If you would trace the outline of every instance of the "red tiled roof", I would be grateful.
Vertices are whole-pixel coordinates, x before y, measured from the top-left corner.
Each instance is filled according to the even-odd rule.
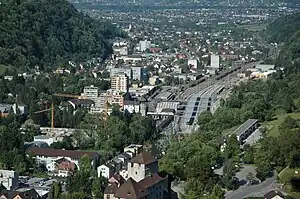
[[[118,198],[127,199],[139,199],[143,198],[148,195],[148,193],[147,189],[146,189],[131,178],[129,178],[116,192],[114,195],[114,197]]]
[[[147,165],[157,161],[151,154],[152,153],[146,152],[142,152],[132,159],[131,160],[130,162],[136,163],[143,164]]]
[[[113,183],[118,182],[118,183],[122,184],[126,181],[125,180],[120,174],[114,174],[109,180],[109,182]]]
[[[27,153],[34,155],[44,156],[49,157],[69,157],[73,159],[80,159],[82,156],[87,155],[91,158],[93,158],[99,155],[98,153],[94,152],[89,152],[70,150],[65,150],[46,148],[40,148],[32,147],[27,150]]]
[[[167,176],[164,178],[160,176],[156,173],[151,176],[145,178],[138,183],[147,189],[164,180],[168,177]]]
[[[62,162],[58,165],[58,169],[61,170],[65,170],[74,171],[76,167],[75,163],[67,161],[63,162]]]

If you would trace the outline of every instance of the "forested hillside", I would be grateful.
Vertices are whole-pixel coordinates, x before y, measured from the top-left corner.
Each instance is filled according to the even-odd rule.
[[[271,42],[284,43],[284,44],[281,49],[281,51],[276,61],[276,65],[281,67],[282,66],[284,67],[288,65],[292,66],[291,65],[290,63],[297,60],[299,58],[300,54],[300,13],[296,13],[291,15],[285,16],[278,19],[271,23],[267,28],[265,33],[267,38],[268,42]]]
[[[0,11],[0,64],[9,65],[22,69],[38,65],[42,68],[47,68],[59,66],[69,60],[79,61],[91,57],[100,57],[104,58],[112,51],[108,39],[117,36],[121,36],[122,33],[109,23],[93,19],[79,12],[66,0],[9,0],[1,2]]]
[[[281,17],[275,20],[271,23],[268,26],[266,30],[266,34],[269,42],[275,42],[279,43],[284,42],[291,38],[299,29],[300,31],[300,13],[296,13],[298,14],[294,14],[286,16]]]

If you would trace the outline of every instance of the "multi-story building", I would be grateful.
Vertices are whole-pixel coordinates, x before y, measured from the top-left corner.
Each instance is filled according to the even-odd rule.
[[[172,193],[170,188],[168,176],[158,174],[157,169],[158,171],[157,161],[152,157],[150,153],[141,153],[131,160],[129,164],[134,163],[133,167],[128,167],[128,172],[131,168],[133,170],[129,174],[136,173],[128,178],[123,178],[118,174],[116,174],[109,179],[109,184],[104,192],[104,199],[160,199],[171,198]]]
[[[136,80],[141,81],[143,80],[143,67],[131,67],[132,73],[132,80]]]
[[[151,41],[143,40],[145,41],[141,41],[139,42],[139,46],[138,46],[140,51],[144,52],[145,51],[150,48],[151,48]]]
[[[126,74],[130,81],[131,79],[132,81],[132,69],[130,68],[111,68],[110,73],[110,77],[112,77],[118,74]]]
[[[92,86],[88,86],[84,87],[83,93],[82,95],[86,97],[91,99],[96,98],[99,96],[99,88],[94,86],[95,85],[90,85]]]
[[[150,176],[155,173],[158,173],[158,161],[148,152],[142,152],[135,157],[130,160],[128,164],[128,177],[133,179],[138,182],[144,179],[148,176]]]
[[[95,166],[97,165],[95,165],[99,158],[99,154],[95,152],[89,152],[70,150],[64,150],[48,148],[30,148],[25,152],[29,155],[33,155],[34,156],[37,163],[41,163],[47,165],[51,165],[51,163],[55,162],[60,159],[64,158],[75,164],[78,169],[80,168],[79,165],[80,158],[86,155],[90,158],[91,162],[91,165]],[[51,170],[51,168],[48,169]]]
[[[1,184],[8,190],[14,190],[18,188],[18,181],[19,177],[17,173],[15,171],[9,170],[0,170],[0,184]]]
[[[119,73],[121,74],[117,74],[111,77],[111,89],[117,91],[127,93],[129,88],[129,79],[127,75],[123,73]]]
[[[212,54],[211,57],[210,62],[211,60],[210,68],[217,69],[217,71],[220,67],[220,59],[219,55],[216,55]]]
[[[189,59],[188,62],[188,66],[192,67],[190,68],[193,69],[197,69],[199,66],[199,61],[196,59]]]

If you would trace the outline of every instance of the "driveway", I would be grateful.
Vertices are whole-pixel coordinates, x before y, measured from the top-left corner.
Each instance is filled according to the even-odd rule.
[[[241,187],[237,190],[228,192],[225,194],[226,199],[242,199],[246,197],[255,196],[262,196],[266,193],[278,187],[279,186],[275,184],[276,179],[275,175],[274,177],[269,178],[260,184],[254,185],[249,186],[245,185]]]

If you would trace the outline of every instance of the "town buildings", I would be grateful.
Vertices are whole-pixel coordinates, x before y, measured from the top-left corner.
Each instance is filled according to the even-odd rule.
[[[48,148],[30,148],[25,152],[29,155],[32,155],[35,159],[38,165],[39,164],[44,164],[49,172],[52,172],[59,176],[64,177],[68,175],[70,171],[74,171],[76,169],[80,169],[79,163],[80,159],[84,156],[88,156],[89,157],[91,161],[91,165],[95,167],[97,162],[99,158],[99,154],[95,152],[73,151],[75,150],[64,150]]]
[[[121,171],[111,175],[109,179],[109,184],[106,188],[104,192],[104,199],[159,199],[170,198],[171,194],[169,179],[167,175],[163,175],[158,173],[158,163],[157,159],[152,156],[151,153],[142,151],[143,152],[138,153],[142,148],[136,145],[131,145],[125,148],[126,152],[131,152],[132,154],[139,153],[128,161],[127,170],[128,171],[126,176],[122,176]]]

